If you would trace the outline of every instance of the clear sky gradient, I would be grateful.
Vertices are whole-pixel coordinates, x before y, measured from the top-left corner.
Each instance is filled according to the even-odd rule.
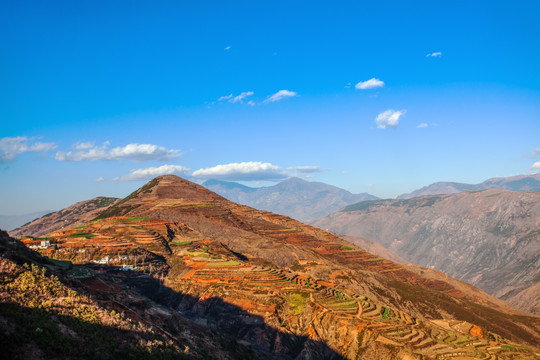
[[[391,198],[437,181],[480,182],[487,178],[539,172],[540,166],[540,1],[271,1],[228,2],[214,1],[0,1],[0,214],[8,215],[58,209],[98,195],[124,197],[154,176],[170,172],[199,182],[211,178],[239,181],[252,186],[268,185],[292,175],[328,183],[356,193],[365,192]]]

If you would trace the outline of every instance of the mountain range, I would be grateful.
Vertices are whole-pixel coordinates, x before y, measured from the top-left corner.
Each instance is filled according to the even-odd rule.
[[[522,313],[478,289],[434,270],[390,261],[369,253],[344,239],[284,216],[234,203],[196,184],[171,175],[156,178],[122,200],[116,201],[84,224],[58,230],[43,238],[24,237],[20,240],[28,247],[37,249],[39,254],[23,247],[21,242],[0,232],[0,259],[3,271],[0,286],[0,330],[3,335],[3,351],[7,354],[41,354],[42,358],[73,357],[76,343],[85,345],[79,358],[138,357],[143,352],[150,358],[189,357],[193,358],[300,359],[392,359],[399,360],[451,358],[470,359],[535,359],[540,343],[540,318]]]
[[[528,191],[540,191],[540,174],[534,175],[521,175],[509,177],[492,178],[478,184],[471,184],[452,182],[437,182],[430,185],[406,194],[402,194],[396,198],[400,199],[406,199],[428,195],[437,195],[452,194],[467,191],[476,191],[490,189],[502,189],[519,192]]]
[[[540,201],[540,192],[515,192],[497,189],[469,191],[448,195],[425,196],[409,199],[367,201],[348,206],[335,213],[312,222],[316,226],[328,229],[337,233],[361,237],[374,241],[412,263],[441,271],[449,275],[472,284],[526,311],[540,314]]]
[[[258,209],[265,210],[289,216],[300,221],[305,221],[325,216],[345,206],[364,200],[373,200],[378,198],[367,193],[353,194],[346,190],[320,182],[310,182],[296,177],[292,177],[272,186],[266,187],[254,188],[233,182],[214,180],[209,180],[203,183],[205,187],[221,195],[231,201],[250,206]]]

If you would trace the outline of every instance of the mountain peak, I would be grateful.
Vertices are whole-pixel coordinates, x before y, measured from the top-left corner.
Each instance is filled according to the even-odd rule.
[[[104,218],[124,215],[139,207],[146,208],[150,208],[158,203],[175,202],[223,202],[228,200],[202,186],[190,181],[174,175],[162,175],[151,180],[143,186],[126,197],[113,206],[101,213],[97,218]]]

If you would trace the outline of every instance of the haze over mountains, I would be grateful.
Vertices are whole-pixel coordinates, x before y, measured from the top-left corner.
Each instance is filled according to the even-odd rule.
[[[412,263],[438,270],[458,279],[468,282],[524,310],[540,314],[539,276],[540,272],[540,192],[515,192],[497,189],[487,190],[446,195],[426,196],[408,199],[367,201],[348,206],[335,213],[312,222],[313,225],[339,233],[363,237],[377,242]]]
[[[57,342],[84,339],[85,344],[93,344],[82,331],[87,326],[78,309],[82,302],[60,303],[50,286],[41,286],[41,296],[30,293],[20,297],[9,291],[30,278],[45,284],[54,283],[56,293],[65,297],[62,283],[75,288],[80,299],[109,312],[114,308],[118,315],[111,331],[119,329],[130,321],[140,329],[143,338],[155,333],[155,342],[143,341],[143,347],[156,354],[167,352],[204,358],[212,354],[220,358],[311,359],[430,359],[459,356],[464,359],[514,358],[535,359],[534,349],[540,345],[540,322],[538,318],[517,313],[502,302],[469,285],[435,271],[411,265],[401,265],[375,256],[336,236],[283,216],[233,203],[198,185],[174,176],[162,176],[153,180],[127,197],[108,207],[91,221],[73,228],[65,228],[48,235],[53,246],[38,250],[56,261],[44,260],[23,252],[17,242],[2,235],[1,258],[8,270],[0,292],[13,311],[1,313],[0,330],[14,340],[18,331],[31,339],[31,346],[50,357]],[[45,343],[28,322],[16,322],[14,316],[31,316],[45,321],[53,340]],[[120,347],[111,343],[105,346],[116,354],[135,353],[131,331]],[[36,270],[20,266],[22,262],[31,262],[48,268],[58,279]],[[86,358],[97,356],[100,346],[86,346],[84,353]],[[22,239],[29,247],[40,243],[40,239]],[[83,320],[84,326],[74,326],[73,317]],[[9,354],[17,343],[8,342],[6,346]]]
[[[451,182],[437,182],[430,185],[406,194],[402,194],[396,198],[400,199],[407,199],[419,196],[430,195],[437,195],[458,193],[464,191],[476,191],[494,188],[520,192],[525,191],[540,191],[540,174],[534,175],[521,175],[509,177],[493,178],[487,180],[479,184],[470,184]]]
[[[33,212],[28,214],[16,215],[0,215],[0,228],[7,230],[12,230],[22,225],[39,218],[44,215],[52,211],[39,211],[37,212]]]
[[[301,221],[310,220],[327,215],[347,205],[366,200],[373,200],[378,198],[367,193],[353,194],[346,190],[320,182],[310,182],[296,177],[292,177],[275,185],[267,187],[254,188],[233,182],[214,180],[209,180],[203,183],[205,187],[219,194],[232,201],[259,209],[286,215]]]

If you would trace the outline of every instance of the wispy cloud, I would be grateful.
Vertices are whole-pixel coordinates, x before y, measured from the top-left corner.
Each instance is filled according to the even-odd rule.
[[[168,149],[164,147],[150,144],[140,144],[134,143],[126,145],[122,147],[116,147],[108,150],[109,142],[105,142],[103,145],[99,146],[92,145],[88,147],[89,143],[79,143],[74,146],[79,151],[69,152],[58,151],[54,159],[61,161],[91,161],[118,160],[149,161],[153,160],[166,161],[178,158],[181,156],[180,150]]]
[[[442,56],[442,52],[438,51],[440,52],[434,52],[426,54],[426,57],[440,57]]]
[[[307,174],[312,173],[322,172],[323,170],[318,166],[297,166],[293,167],[288,167],[287,170],[296,172],[303,173]]]
[[[234,96],[233,94],[225,95],[227,96],[222,96],[218,98],[218,101],[227,101],[230,103],[243,103],[243,100],[248,97],[254,95],[254,91],[248,91],[238,94],[240,95]],[[249,100],[248,104],[252,103],[254,102],[250,101]]]
[[[418,128],[427,128],[429,125],[426,123],[422,123],[420,124],[419,124],[415,127]]]
[[[256,162],[253,161],[249,162],[233,163],[218,165],[213,167],[200,169],[192,173],[192,176],[199,178],[206,179],[214,178],[223,180],[240,181],[276,180],[287,178],[288,175],[277,166],[269,163]]]
[[[233,94],[229,94],[229,95],[222,96],[218,98],[218,101],[222,101],[231,99],[232,97],[233,99]]]
[[[99,178],[95,179],[95,182],[101,182],[105,181],[105,178],[101,177],[97,177]]]
[[[223,49],[226,51],[227,51],[231,49],[231,46],[228,46]]]
[[[12,160],[17,156],[24,153],[29,152],[45,152],[53,150],[57,148],[56,144],[52,142],[47,143],[43,142],[35,141],[38,139],[33,137],[29,138],[25,136],[20,136],[16,137],[5,137],[0,140],[0,161],[8,161]]]
[[[356,84],[355,87],[357,89],[363,90],[377,88],[382,87],[386,84],[384,82],[376,78],[372,78],[366,81],[361,81]]]
[[[255,93],[252,91],[246,91],[248,92],[243,92],[229,100],[229,102],[233,103],[237,103],[238,102],[242,103],[245,98],[249,96],[251,96]]]
[[[407,112],[404,110],[397,111],[389,109],[377,115],[376,119],[375,119],[378,129],[394,128],[398,127],[399,123],[399,119]]]
[[[269,103],[271,103],[279,101],[288,98],[293,97],[298,95],[296,92],[288,90],[279,90],[279,91],[272,95],[267,98],[264,102],[265,103],[271,102]]]
[[[152,167],[141,169],[132,170],[129,174],[120,177],[116,177],[111,180],[115,181],[131,181],[148,180],[158,176],[172,174],[187,174],[189,169],[185,167],[178,165],[163,165],[158,167]]]

